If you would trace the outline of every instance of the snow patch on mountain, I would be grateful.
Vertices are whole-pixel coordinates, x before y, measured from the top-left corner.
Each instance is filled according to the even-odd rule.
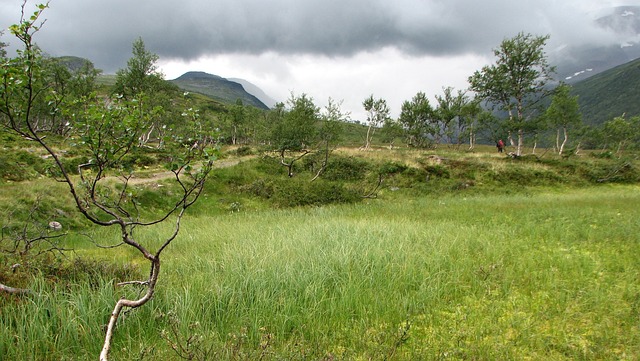
[[[565,80],[570,80],[582,75],[585,74],[589,73],[593,71],[593,68],[588,68],[583,70],[575,72],[572,76],[569,76],[565,77]]]

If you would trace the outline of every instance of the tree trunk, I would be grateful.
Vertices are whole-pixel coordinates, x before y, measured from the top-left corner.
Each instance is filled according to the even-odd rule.
[[[371,138],[373,134],[372,129],[372,125],[369,125],[366,136],[365,144],[363,148],[365,150],[369,150],[370,148]]]
[[[470,132],[469,139],[469,150],[473,150],[475,147],[475,134],[472,132]]]
[[[3,292],[16,295],[23,295],[30,294],[33,292],[32,291],[28,289],[16,288],[4,285],[5,284],[0,283],[0,292]]]
[[[237,128],[234,124],[233,126],[232,135],[232,145],[236,145],[237,143]]]
[[[116,304],[112,313],[108,324],[103,347],[100,356],[100,361],[108,361],[108,357],[111,346],[111,342],[113,335],[113,333],[116,323],[121,312],[124,307],[131,308],[136,308],[145,304],[153,297],[157,280],[159,275],[160,267],[160,261],[158,257],[156,257],[151,260],[151,271],[149,279],[146,283],[147,285],[147,291],[143,297],[137,300],[120,299]]]
[[[568,140],[568,136],[567,129],[566,127],[563,127],[564,138],[562,143],[559,148],[559,155],[562,155],[564,150],[564,148]]]
[[[522,154],[523,141],[524,133],[523,129],[519,129],[518,132],[518,141],[517,145],[516,154],[517,156],[521,156]]]

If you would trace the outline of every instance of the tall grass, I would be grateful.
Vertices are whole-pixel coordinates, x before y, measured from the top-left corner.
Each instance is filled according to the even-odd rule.
[[[635,359],[640,357],[640,231],[639,213],[640,189],[636,186],[614,186],[529,194],[397,199],[327,207],[235,213],[212,218],[202,215],[184,220],[183,232],[166,253],[158,293],[152,303],[125,316],[117,329],[113,355],[117,359],[176,359],[169,343],[185,345],[185,352],[213,359],[314,359],[376,360],[455,359]],[[0,298],[0,354],[7,359],[85,359],[97,356],[109,310],[121,292],[137,291],[114,289],[107,276],[97,288],[69,285],[62,290],[35,280],[41,296],[17,300]],[[159,233],[138,236],[149,243]]]

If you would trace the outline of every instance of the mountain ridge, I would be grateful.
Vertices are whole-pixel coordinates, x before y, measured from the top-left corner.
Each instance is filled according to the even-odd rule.
[[[230,80],[217,75],[212,74],[201,71],[189,71],[177,78],[169,81],[184,90],[200,93],[220,101],[231,104],[235,104],[238,100],[242,101],[244,105],[250,105],[262,109],[268,109],[270,108],[257,97],[246,90],[242,84]]]
[[[640,57],[634,60],[599,73],[572,84],[572,95],[578,95],[578,103],[585,123],[591,125],[598,125],[624,114],[628,117],[640,115]]]
[[[241,84],[247,92],[255,96],[266,105],[270,108],[273,108],[277,102],[277,101],[268,95],[260,88],[254,84],[244,79],[238,78],[226,78],[229,80]]]

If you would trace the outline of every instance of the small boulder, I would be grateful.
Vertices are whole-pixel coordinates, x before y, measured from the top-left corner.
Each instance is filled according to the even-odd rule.
[[[62,224],[56,221],[52,221],[48,223],[49,227],[50,228],[57,231],[62,229]]]

